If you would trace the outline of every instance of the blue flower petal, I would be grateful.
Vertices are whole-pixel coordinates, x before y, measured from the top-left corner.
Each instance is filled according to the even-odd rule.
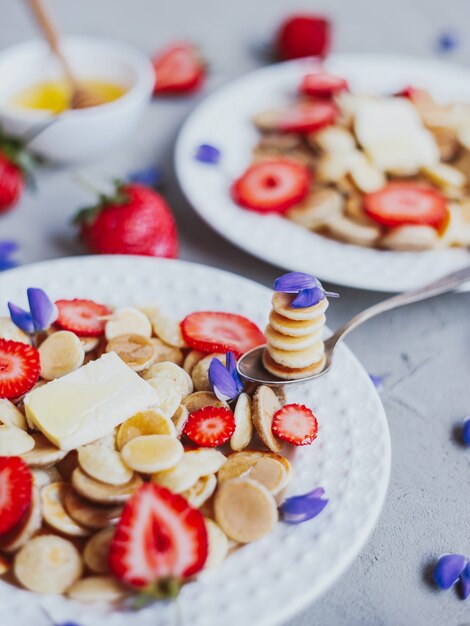
[[[290,524],[302,523],[314,518],[324,509],[328,502],[328,499],[322,499],[324,492],[324,488],[318,488],[304,495],[287,498],[280,507],[283,521]]]
[[[304,308],[313,306],[319,303],[325,297],[324,293],[322,289],[318,287],[311,288],[302,289],[291,303],[291,307],[296,308]]]
[[[28,288],[27,293],[31,314],[35,330],[40,331],[47,330],[57,318],[57,308],[42,289],[36,288]]]
[[[194,157],[199,162],[212,165],[216,165],[220,162],[221,156],[221,151],[216,147],[209,144],[202,144],[198,146],[195,152]]]
[[[377,391],[380,393],[383,391],[383,384],[385,377],[386,376],[380,375],[369,374],[369,377]]]
[[[31,315],[29,312],[22,309],[13,303],[9,302],[8,306],[10,313],[10,317],[12,321],[15,325],[26,333],[30,334],[35,332],[35,328],[33,320]]]
[[[468,417],[463,421],[462,436],[464,441],[469,447],[470,445],[470,417]]]
[[[128,177],[129,182],[144,185],[150,187],[157,187],[161,183],[163,178],[161,169],[157,167],[153,166],[131,173]]]
[[[438,53],[447,53],[451,52],[457,48],[459,44],[459,38],[455,32],[448,31],[444,31],[438,35],[436,43],[436,49]]]
[[[433,572],[433,578],[437,586],[445,590],[449,589],[456,583],[467,564],[467,560],[465,556],[460,554],[445,554],[439,558]]]
[[[460,576],[461,586],[461,594],[463,599],[466,599],[470,593],[470,563],[467,563],[466,567],[465,567]]]
[[[231,374],[218,359],[214,357],[211,361],[208,374],[211,385],[215,394],[219,400],[227,401],[237,396],[237,386]]]
[[[321,283],[314,277],[306,273],[300,272],[289,272],[275,279],[274,284],[274,290],[279,292],[288,293],[296,293],[304,289],[310,289],[316,287],[321,287]]]
[[[17,243],[13,241],[9,240],[0,241],[0,271],[7,270],[17,266],[18,264],[11,256],[17,251],[19,247]]]
[[[6,240],[4,241],[0,241],[0,257],[4,257],[9,256],[15,252],[18,251],[19,247],[17,243],[14,241],[10,240]]]
[[[234,375],[233,374],[237,372],[235,355],[230,351],[229,350],[226,354],[226,368],[230,374],[232,376]]]

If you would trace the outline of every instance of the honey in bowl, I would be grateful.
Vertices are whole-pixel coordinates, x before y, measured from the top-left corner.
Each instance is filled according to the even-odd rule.
[[[10,100],[10,104],[16,107],[38,110],[48,111],[54,114],[59,114],[70,109],[71,90],[69,83],[65,80],[58,80],[41,82],[25,88],[14,95]],[[82,80],[79,85],[85,89],[90,90],[102,104],[108,103],[118,99],[126,93],[127,89],[121,85],[116,83],[99,80]]]

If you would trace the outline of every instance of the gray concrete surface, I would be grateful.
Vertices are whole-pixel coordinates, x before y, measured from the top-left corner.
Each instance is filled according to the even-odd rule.
[[[460,445],[454,429],[470,409],[468,374],[470,362],[469,294],[446,296],[381,316],[352,334],[348,342],[370,373],[387,375],[383,399],[390,422],[393,460],[391,482],[385,508],[373,535],[350,569],[320,600],[290,621],[288,626],[352,626],[469,625],[470,606],[460,601],[453,592],[439,593],[426,581],[430,563],[442,552],[457,551],[469,554],[470,451]],[[167,184],[166,194],[176,214],[181,236],[181,257],[234,271],[269,285],[279,270],[242,253],[218,237],[191,211],[175,184],[171,163],[173,141],[186,115],[208,91],[261,64],[254,51],[257,43],[267,39],[281,16],[298,7],[328,12],[336,24],[336,51],[392,52],[432,55],[435,38],[444,29],[455,29],[461,36],[460,46],[448,59],[470,63],[470,46],[465,40],[470,24],[470,5],[467,0],[393,0],[323,0],[293,3],[282,0],[239,0],[230,3],[223,0],[174,0],[164,3],[147,0],[53,0],[52,4],[67,33],[103,34],[136,44],[149,53],[173,38],[186,36],[201,44],[212,65],[212,73],[205,93],[192,98],[154,102],[139,129],[126,147],[87,168],[93,175],[113,177],[155,162],[164,167]],[[69,170],[41,171],[37,195],[27,194],[17,209],[0,221],[0,239],[13,237],[21,243],[23,263],[82,253],[69,222],[76,209],[91,200],[89,194],[75,184]],[[17,0],[0,0],[0,48],[30,37],[35,33],[22,3]],[[358,311],[381,299],[382,295],[340,287],[342,298],[329,309],[329,322],[334,328]]]

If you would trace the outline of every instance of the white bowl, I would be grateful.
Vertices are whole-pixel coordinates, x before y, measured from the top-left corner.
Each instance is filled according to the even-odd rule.
[[[66,37],[61,44],[78,78],[106,80],[120,84],[127,88],[127,92],[116,100],[93,108],[66,111],[58,115],[43,111],[17,107],[9,103],[13,95],[25,88],[41,81],[59,79],[63,77],[61,66],[44,41],[36,40],[13,46],[0,53],[0,124],[6,132],[23,138],[38,133],[28,145],[34,152],[52,161],[72,163],[87,160],[107,151],[123,140],[132,130],[145,109],[151,96],[155,78],[151,62],[144,54],[130,46],[118,42],[84,37]]]

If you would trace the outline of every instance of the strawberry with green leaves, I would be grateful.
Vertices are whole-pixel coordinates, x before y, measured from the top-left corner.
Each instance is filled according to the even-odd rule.
[[[0,214],[8,211],[14,207],[20,199],[27,184],[32,184],[32,171],[34,163],[33,157],[24,150],[24,141],[7,136],[0,127]]]
[[[151,188],[138,184],[125,184],[117,182],[114,195],[101,195],[97,205],[81,210],[74,220],[80,226],[82,240],[92,252],[99,254],[125,254],[175,258],[178,254],[178,240],[176,224],[172,213],[164,198]]]

